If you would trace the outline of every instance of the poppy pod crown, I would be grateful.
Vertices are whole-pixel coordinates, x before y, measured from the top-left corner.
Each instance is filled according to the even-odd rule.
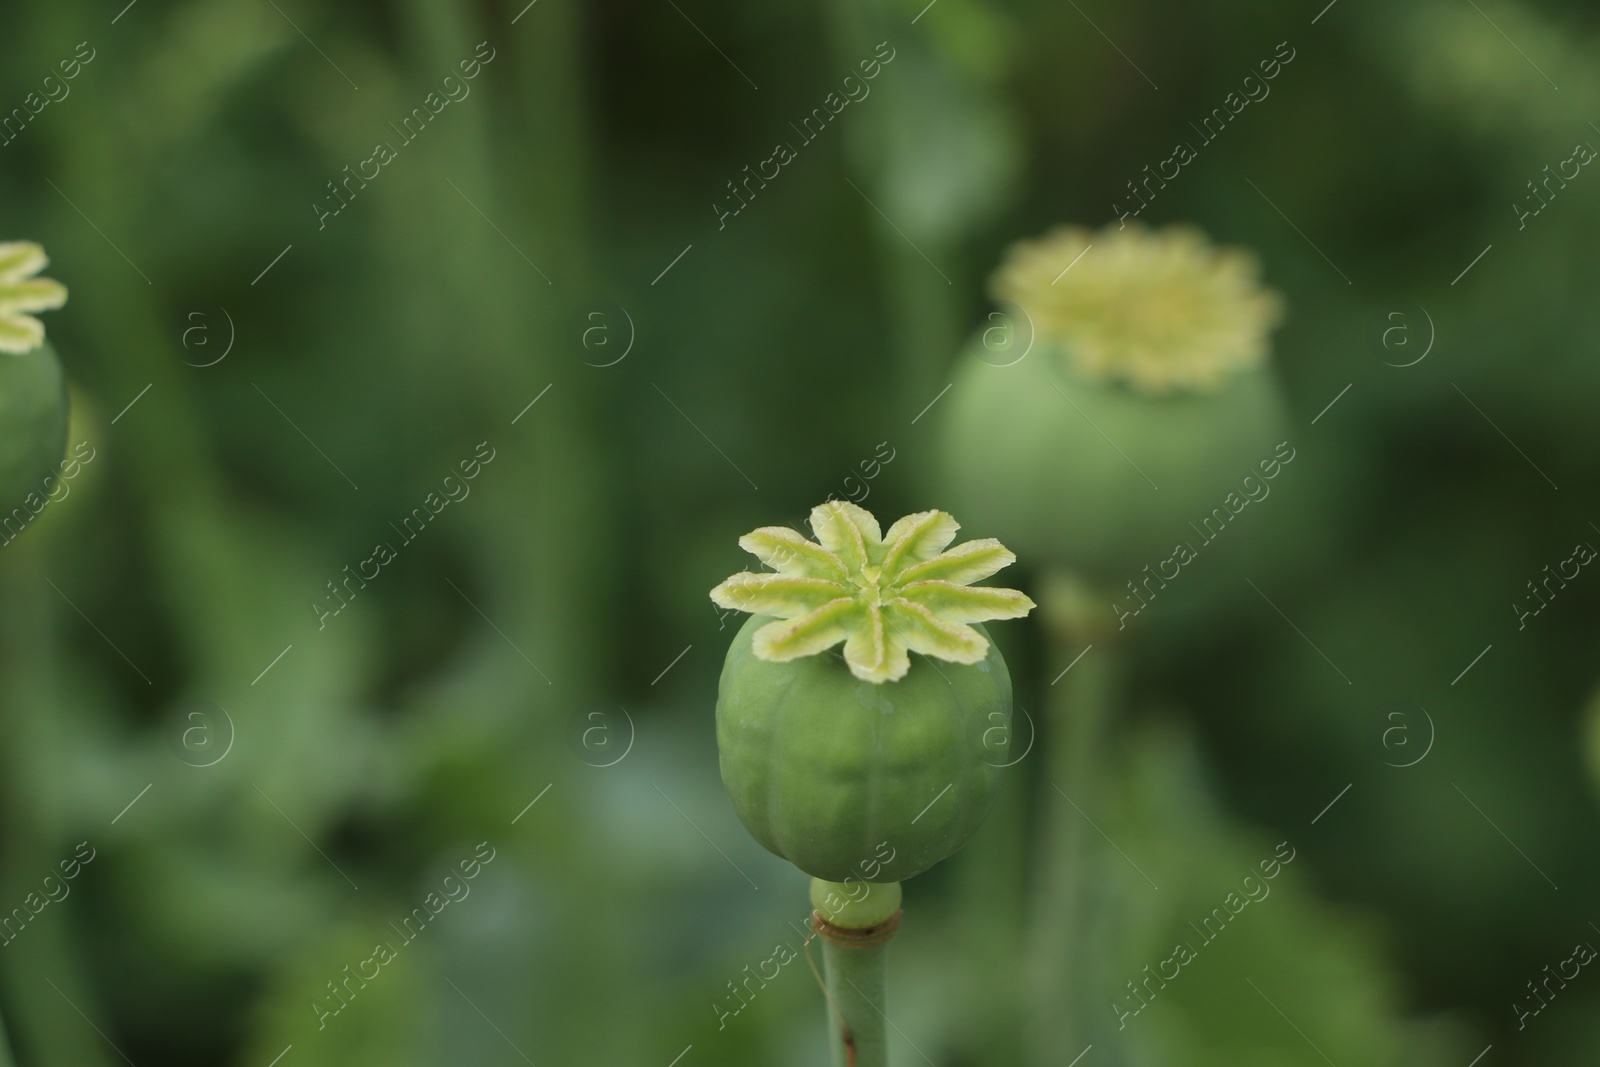
[[[1263,365],[1269,353],[1268,333],[1283,319],[1282,299],[1259,283],[1257,261],[1246,251],[1213,247],[1199,230],[1181,225],[1154,232],[1134,223],[1093,233],[1080,227],[1060,227],[1040,238],[1015,243],[991,280],[992,296],[1024,310],[1042,339],[1060,342],[1066,355],[1085,377],[1119,382],[1143,393],[1214,392],[1233,374]]]
[[[844,658],[855,678],[876,683],[899,680],[910,670],[909,651],[961,664],[978,663],[987,654],[988,640],[969,624],[1024,616],[1036,605],[1020,591],[970,585],[1015,562],[1015,556],[994,539],[978,539],[948,550],[960,525],[947,513],[935,510],[904,516],[883,533],[875,516],[852,502],[832,501],[812,509],[810,520],[819,540],[813,541],[786,527],[762,527],[740,538],[740,546],[775,569],[775,573],[740,572],[717,586],[710,595],[720,607],[771,616],[781,621],[761,627],[753,637],[755,656],[776,663],[816,654],[844,642]]]

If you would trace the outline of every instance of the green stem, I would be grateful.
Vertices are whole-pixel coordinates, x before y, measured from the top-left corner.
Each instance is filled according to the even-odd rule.
[[[841,885],[813,878],[811,896],[816,909],[812,920],[823,947],[825,993],[828,1001],[829,1039],[832,1067],[888,1067],[886,1013],[888,943],[899,927],[901,891],[899,883]]]
[[[46,582],[39,534],[49,535],[48,529],[31,529],[5,549],[0,562],[0,902],[0,909],[17,906],[55,866],[61,856],[65,817],[62,809],[59,716],[64,699],[57,685],[65,675],[59,656],[59,601]],[[74,1004],[94,1013],[95,997],[80,962],[87,958],[76,943],[72,924],[62,914],[26,924],[0,950],[0,997],[10,1008],[10,1022],[34,1063],[109,1067],[105,1046],[92,1028],[84,1026]],[[10,1067],[8,1036],[0,1032],[0,1067]]]
[[[1042,738],[1049,787],[1043,822],[1031,963],[1034,980],[1028,1047],[1030,1064],[1057,1064],[1063,1051],[1071,1055],[1088,1043],[1094,987],[1092,934],[1099,929],[1102,910],[1095,894],[1103,849],[1089,818],[1099,809],[1100,775],[1116,701],[1117,652],[1114,635],[1099,620],[1085,588],[1066,574],[1049,575],[1041,599],[1050,640],[1049,711]]]
[[[943,370],[963,340],[963,302],[951,296],[968,288],[958,269],[961,235],[919,229],[896,200],[897,190],[885,180],[888,173],[909,163],[904,138],[891,132],[917,127],[916,116],[935,105],[918,79],[957,83],[961,77],[938,52],[903,34],[901,7],[884,1],[830,0],[824,5],[836,68],[848,72],[881,41],[893,39],[900,66],[875,84],[876,106],[853,118],[854,151],[848,151],[848,166],[864,188],[868,203],[847,192],[858,218],[868,225],[877,249],[891,349],[892,380],[897,391],[918,406],[932,400],[941,388]],[[936,478],[930,447],[910,450],[906,457],[912,485],[928,485]],[[885,214],[897,218],[909,234],[879,220],[879,203]]]
[[[829,1000],[831,1060],[833,1067],[888,1067],[886,1027],[881,1013],[886,997],[888,944],[865,947],[846,947],[824,939],[823,946],[825,981]]]

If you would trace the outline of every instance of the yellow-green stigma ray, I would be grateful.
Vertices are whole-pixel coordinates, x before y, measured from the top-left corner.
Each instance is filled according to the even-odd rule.
[[[41,246],[30,242],[0,243],[0,353],[22,355],[44,343],[45,333],[43,325],[32,313],[61,308],[67,300],[67,289],[55,280],[35,277],[50,262]]]

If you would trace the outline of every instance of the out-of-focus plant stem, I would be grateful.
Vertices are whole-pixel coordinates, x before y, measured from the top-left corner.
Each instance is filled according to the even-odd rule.
[[[539,297],[515,303],[531,310],[542,356],[538,389],[555,380],[564,396],[527,426],[539,479],[551,496],[526,492],[531,527],[542,547],[530,553],[521,541],[509,547],[518,558],[532,561],[530,577],[540,591],[538,615],[542,639],[574,679],[607,678],[602,614],[614,603],[612,545],[605,531],[612,529],[615,455],[614,436],[602,432],[622,368],[599,369],[585,364],[564,328],[590,310],[609,309],[596,290],[589,203],[595,184],[590,158],[587,20],[590,5],[581,0],[549,0],[545,10],[531,12],[515,29],[522,32],[513,71],[517,104],[511,135],[498,146],[501,184],[555,263],[554,285],[529,286]],[[526,361],[526,345],[511,350],[513,360]]]
[[[36,528],[0,549],[0,734],[0,913],[6,918],[56,870],[62,834],[53,709],[59,704],[55,685],[58,600],[45,581]],[[8,1067],[8,1039],[21,1038],[40,1064],[81,1064],[85,1067],[110,1067],[104,1045],[68,1002],[87,1006],[94,1002],[77,964],[80,950],[71,943],[71,918],[53,907],[20,929],[0,952],[0,977],[12,1015],[13,1034],[0,1030],[0,1067]]]
[[[599,694],[612,675],[603,640],[610,597],[613,444],[601,430],[623,368],[589,367],[564,329],[589,311],[612,310],[594,288],[588,206],[591,188],[585,24],[589,7],[581,0],[543,0],[512,27],[505,17],[483,20],[474,6],[402,0],[408,43],[419,72],[445,69],[485,38],[497,54],[481,85],[483,109],[465,110],[441,165],[473,206],[441,181],[448,225],[432,237],[467,251],[462,260],[491,266],[473,273],[452,294],[473,334],[472,364],[483,409],[495,418],[483,431],[505,455],[514,476],[486,488],[477,562],[489,599],[483,608],[551,680],[515,660],[497,692],[520,724],[521,745],[508,754],[522,772],[549,773],[547,738],[584,695]],[[627,955],[626,926],[613,918],[627,910],[631,886],[618,884],[578,842],[585,827],[570,821],[528,833],[525,856],[569,856],[561,910],[572,921],[543,950],[560,984],[528,983],[507,998],[541,1005],[520,1023],[524,1033],[538,1033],[550,1059],[627,1062],[643,1057],[638,1031],[626,1027],[592,1028],[579,991],[606,985]]]
[[[1091,932],[1096,918],[1096,890],[1102,850],[1088,813],[1098,809],[1108,736],[1114,719],[1119,668],[1115,636],[1088,602],[1087,590],[1072,576],[1058,572],[1045,575],[1040,600],[1051,653],[1048,670],[1049,713],[1041,734],[1046,776],[1036,890],[1029,941],[1030,1001],[1027,1040],[1028,1064],[1044,1067],[1068,1060],[1086,1043],[1094,966]]]
[[[886,157],[901,140],[873,133],[904,122],[906,110],[926,106],[899,71],[885,69],[874,90],[878,97],[873,111],[850,117],[851,121],[872,123],[869,128],[852,130],[858,142],[875,145],[875,153],[853,152],[856,191],[847,194],[858,201],[878,245],[894,365],[893,385],[916,409],[932,401],[942,387],[940,376],[960,341],[963,280],[957,273],[954,242],[920,231],[903,217],[891,222],[897,212],[882,177],[895,161]],[[843,74],[855,73],[858,61],[873,54],[874,44],[891,38],[897,49],[910,50],[906,33],[884,8],[877,1],[830,0],[824,5],[835,61]],[[909,453],[909,463],[916,482],[927,485],[933,450],[925,446]]]
[[[83,337],[105,357],[95,360],[94,392],[106,397],[134,397],[147,389],[161,407],[158,418],[129,418],[117,427],[120,445],[114,462],[121,466],[129,497],[142,512],[152,564],[151,589],[165,599],[163,623],[171,626],[185,653],[184,666],[201,677],[229,677],[247,671],[260,649],[242,645],[238,636],[251,630],[234,624],[248,608],[245,598],[227,595],[250,569],[246,552],[231,536],[213,451],[201,423],[194,379],[173,354],[173,338],[160,322],[160,307],[168,292],[159,275],[147,280],[118,254],[107,254],[93,230],[81,226],[77,212],[145,241],[144,221],[129,221],[129,206],[145,202],[144,173],[124,167],[120,132],[108,130],[93,110],[86,108],[64,113],[45,130],[63,191],[72,201],[56,198],[64,232],[80,235],[81,245],[62,247],[56,258],[72,263],[74,302]],[[55,4],[39,29],[40,52],[47,51],[46,43],[72,38],[92,20],[86,4]],[[87,362],[63,353],[70,374]]]
[[[545,671],[560,670],[555,685],[604,676],[600,613],[607,607],[608,547],[605,541],[612,447],[597,429],[620,372],[587,367],[563,328],[587,310],[604,307],[593,287],[587,205],[590,186],[582,0],[545,0],[516,25],[481,23],[470,9],[406,0],[402,6],[418,71],[446,68],[484,39],[497,53],[483,86],[485,105],[445,132],[451,140],[441,180],[448,224],[433,237],[470,250],[468,261],[486,265],[460,284],[454,296],[475,339],[472,364],[486,410],[496,419],[483,429],[519,469],[513,482],[485,489],[497,501],[484,525],[483,571],[494,576],[495,616],[513,637],[525,635]],[[549,683],[529,670],[524,687],[535,708],[545,706]],[[512,427],[510,419],[549,385],[550,391]],[[470,205],[442,179],[448,176],[471,201]]]

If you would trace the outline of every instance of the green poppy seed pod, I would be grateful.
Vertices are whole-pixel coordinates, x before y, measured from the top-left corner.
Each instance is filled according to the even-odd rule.
[[[54,474],[65,450],[68,424],[68,405],[64,374],[53,350],[47,342],[22,355],[0,353],[0,509],[0,517],[23,505],[30,494],[42,501],[47,495],[46,478]]]
[[[977,664],[918,664],[897,682],[877,684],[855,678],[840,659],[828,654],[774,664],[755,657],[751,647],[754,632],[773,621],[759,615],[748,621],[733,641],[721,676],[716,721],[721,775],[740,820],[761,845],[813,876],[830,882],[896,882],[917,875],[960,849],[985,820],[1000,787],[1011,713],[1011,683],[1003,660],[993,644]],[[999,727],[986,744],[975,723]]]
[[[993,330],[975,339],[961,357],[941,424],[946,486],[963,507],[984,514],[1004,538],[1030,556],[1114,583],[1172,552],[1175,541],[1202,537],[1188,525],[1201,520],[1280,443],[1284,410],[1266,361],[1268,331],[1282,314],[1279,298],[1256,283],[1254,261],[1243,253],[1213,250],[1194,230],[1177,227],[1155,234],[1130,226],[1094,234],[1071,228],[1014,247],[992,281],[993,293],[1019,321],[1011,325],[1028,343],[1024,354],[996,354]]]
[[[1188,524],[1201,522],[1241,477],[1255,473],[1259,461],[1272,457],[1284,423],[1277,389],[1264,369],[1239,373],[1214,392],[1147,396],[1117,384],[1094,381],[1075,371],[1056,345],[1041,341],[1027,358],[1012,366],[994,366],[970,352],[963,356],[945,413],[943,470],[950,492],[963,509],[985,514],[1003,539],[1028,557],[1069,566],[1103,580],[1117,581],[1171,552],[1175,541],[1204,542]]]
[[[763,846],[818,879],[833,883],[894,883],[918,874],[958,850],[980,826],[995,798],[1009,745],[1012,692],[1005,662],[979,622],[1025,616],[1035,605],[1016,590],[971,586],[1016,558],[996,541],[981,538],[947,550],[959,526],[943,511],[907,515],[882,533],[870,512],[839,500],[812,510],[816,542],[781,526],[757,529],[739,542],[775,571],[736,574],[711,592],[717,605],[753,613],[731,643],[720,680],[716,720],[721,775],[741,821]]]
[[[67,297],[65,288],[50,279],[33,277],[49,262],[42,249],[34,243],[0,243],[0,517],[10,516],[21,507],[28,516],[38,513],[50,491],[44,480],[54,473],[65,449],[68,425],[68,407],[65,377],[53,348],[45,341],[43,325],[30,313],[62,307]]]

